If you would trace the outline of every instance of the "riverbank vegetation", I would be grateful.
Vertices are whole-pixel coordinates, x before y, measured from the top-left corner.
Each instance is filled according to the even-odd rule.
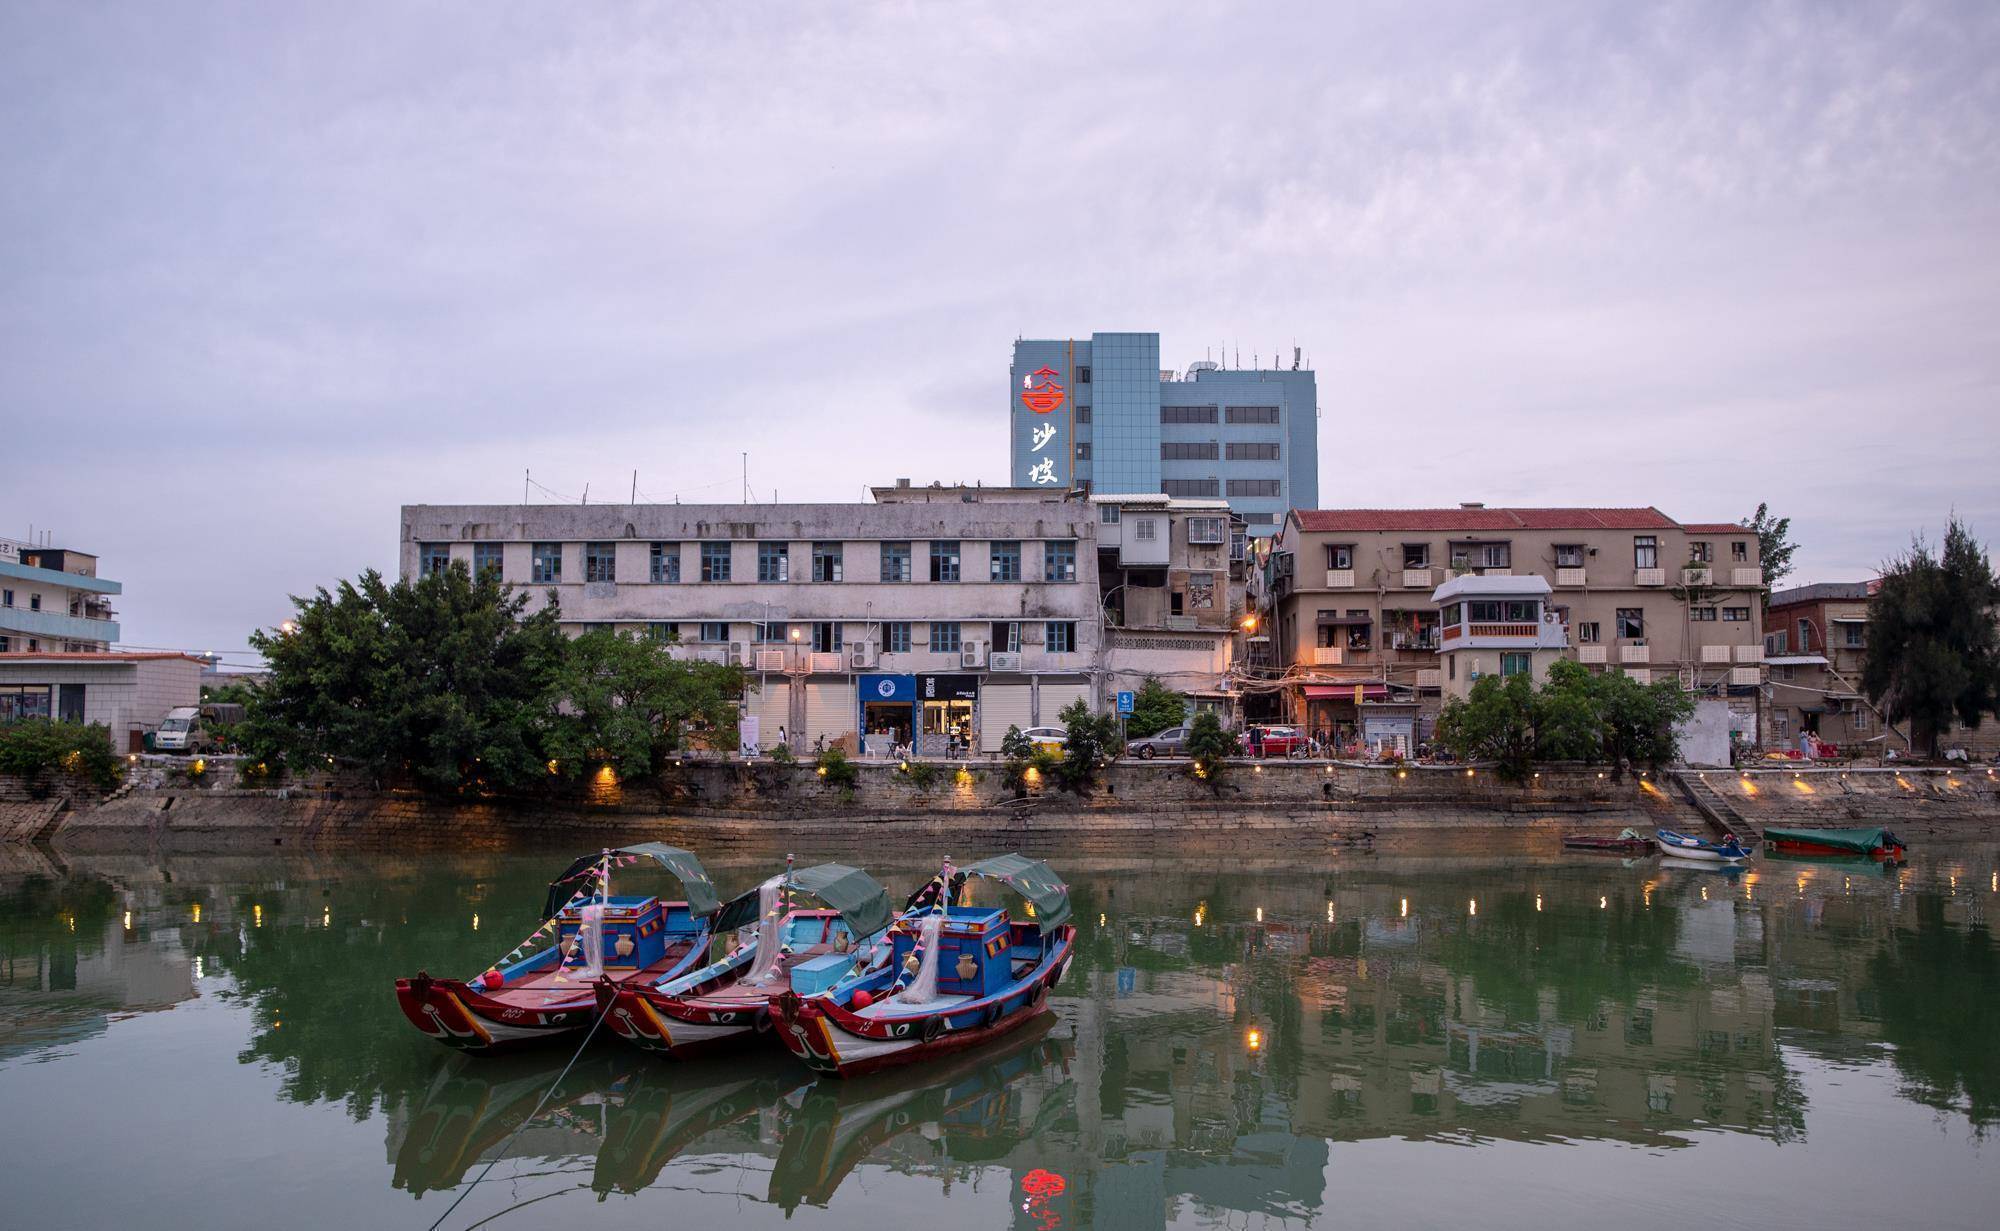
[[[2000,629],[1994,615],[2000,608],[2000,584],[1984,549],[1956,517],[1950,520],[1941,550],[1936,552],[1920,537],[1884,568],[1878,591],[1870,598],[1865,635],[1867,650],[1861,688],[1891,723],[1909,722],[1912,745],[1936,759],[1942,737],[1955,721],[1976,729],[1985,717],[2000,714]]]
[[[19,776],[37,784],[47,773],[65,773],[85,778],[106,791],[116,788],[121,778],[120,758],[111,751],[109,731],[101,724],[33,719],[0,724],[0,773]]]
[[[1458,758],[1494,761],[1502,775],[1515,781],[1526,777],[1535,761],[1574,761],[1611,764],[1618,772],[1628,765],[1662,766],[1678,758],[1678,726],[1693,714],[1697,699],[1669,679],[1643,686],[1621,671],[1593,674],[1576,662],[1559,660],[1551,664],[1545,681],[1538,689],[1528,675],[1486,676],[1476,682],[1465,699],[1449,699],[1438,718],[1437,740]]]

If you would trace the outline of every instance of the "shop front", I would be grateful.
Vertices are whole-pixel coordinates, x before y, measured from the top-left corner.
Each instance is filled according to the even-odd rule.
[[[1325,746],[1345,750],[1356,750],[1362,745],[1364,734],[1362,719],[1364,706],[1387,701],[1389,697],[1386,682],[1374,680],[1362,680],[1351,682],[1303,685],[1302,690],[1304,713],[1303,724],[1308,734]]]
[[[920,755],[931,757],[953,757],[966,755],[974,745],[980,677],[970,674],[927,674],[915,676],[919,720]]]
[[[915,726],[916,676],[907,674],[870,674],[858,676],[856,692],[859,700],[859,728],[862,735],[863,755],[881,757],[893,756],[896,749],[910,745]]]

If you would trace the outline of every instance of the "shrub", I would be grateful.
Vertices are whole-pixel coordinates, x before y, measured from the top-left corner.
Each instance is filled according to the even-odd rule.
[[[903,761],[899,767],[898,772],[907,778],[919,792],[928,792],[936,783],[942,774],[936,765],[920,761]]]
[[[1145,738],[1179,725],[1186,716],[1186,699],[1184,695],[1168,687],[1156,677],[1147,676],[1134,696],[1134,707],[1125,724],[1126,734],[1133,739]]]
[[[111,751],[109,730],[104,725],[31,719],[0,725],[0,772],[36,779],[49,770],[82,776],[106,791],[116,788],[123,776],[119,758]]]
[[[1059,715],[1066,732],[1062,758],[1051,768],[1058,784],[1071,793],[1086,794],[1092,787],[1102,766],[1118,749],[1116,717],[1111,715],[1094,715],[1084,701],[1080,698],[1063,709]]]
[[[845,794],[850,794],[858,779],[858,768],[847,756],[839,745],[831,745],[820,752],[816,759],[816,772],[828,786],[838,788]]]
[[[1226,758],[1240,755],[1241,749],[1237,735],[1222,726],[1220,719],[1213,711],[1203,710],[1192,721],[1186,742],[1186,750],[1190,758],[1190,771],[1200,780],[1219,793],[1227,768]]]

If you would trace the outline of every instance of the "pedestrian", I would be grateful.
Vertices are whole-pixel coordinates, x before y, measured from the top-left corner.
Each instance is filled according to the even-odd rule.
[[[1250,730],[1250,742],[1251,754],[1253,758],[1262,758],[1264,754],[1264,728],[1259,725],[1253,725]]]

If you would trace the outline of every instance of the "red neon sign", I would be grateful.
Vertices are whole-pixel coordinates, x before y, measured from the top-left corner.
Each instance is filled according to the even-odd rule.
[[[1065,397],[1065,387],[1055,379],[1060,374],[1046,366],[1024,378],[1024,386],[1021,398],[1024,405],[1032,411],[1039,414],[1051,413],[1063,404]]]

